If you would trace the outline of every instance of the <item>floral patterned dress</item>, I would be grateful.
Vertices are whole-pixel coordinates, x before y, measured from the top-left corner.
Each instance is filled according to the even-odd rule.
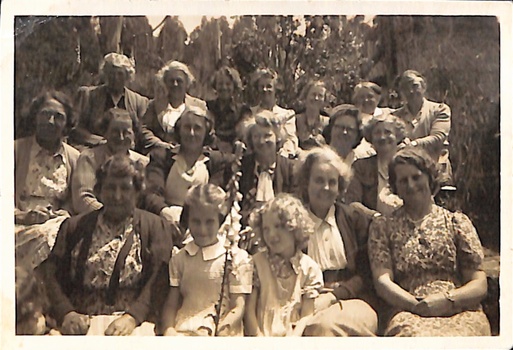
[[[106,315],[127,310],[140,293],[140,284],[142,277],[141,241],[139,232],[134,229],[132,217],[119,226],[112,226],[105,220],[102,214],[100,214],[85,262],[83,288],[79,291],[70,295],[70,301],[80,312],[90,315]],[[127,241],[129,235],[133,235],[132,243],[119,276],[119,284],[114,301],[110,306],[106,301],[106,294],[118,255]],[[81,243],[72,250],[72,266],[76,266],[76,262],[81,251]],[[71,275],[75,275],[76,271],[72,270]]]
[[[388,218],[382,217],[376,219],[370,226],[368,247],[371,267],[373,271],[381,267],[387,268],[393,271],[395,282],[417,298],[423,298],[434,293],[449,291],[462,285],[459,272],[461,268],[480,270],[483,257],[483,251],[476,231],[468,217],[461,213],[453,213],[434,205],[432,211],[419,223],[412,222],[402,206]],[[450,317],[424,317],[405,311],[397,312],[390,320],[385,331],[386,336],[475,336],[490,335],[490,325],[480,305],[478,304]]]

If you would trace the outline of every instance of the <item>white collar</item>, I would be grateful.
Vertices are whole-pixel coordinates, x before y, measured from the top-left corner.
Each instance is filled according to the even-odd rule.
[[[320,218],[315,215],[311,210],[311,209],[308,210],[310,215],[310,217],[314,223],[316,231],[317,231],[324,221],[328,224],[333,227],[337,227],[337,224],[335,216],[335,205],[332,205],[329,210],[325,218],[323,219]]]
[[[182,113],[185,109],[185,102],[184,102],[181,104],[176,108],[174,108],[169,102],[166,108],[167,111],[178,112]]]
[[[224,247],[225,239],[224,237],[218,237],[218,242],[210,246],[204,247],[200,247],[193,241],[186,244],[184,248],[187,253],[191,256],[195,256],[201,249],[202,255],[204,261],[212,260],[217,258],[222,255],[225,254],[226,250]]]

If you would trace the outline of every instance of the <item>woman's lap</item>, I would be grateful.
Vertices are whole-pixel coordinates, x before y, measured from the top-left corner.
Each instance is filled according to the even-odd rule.
[[[362,300],[355,299],[349,300],[340,300],[323,310],[318,311],[313,315],[312,319],[305,328],[304,335],[307,336],[375,336],[377,331],[378,325],[377,315],[370,305]]]
[[[400,312],[393,316],[388,325],[385,331],[385,336],[482,336],[491,336],[490,326],[487,318],[483,311],[478,310],[476,311],[466,311],[455,315],[451,317],[423,317],[406,311]]]

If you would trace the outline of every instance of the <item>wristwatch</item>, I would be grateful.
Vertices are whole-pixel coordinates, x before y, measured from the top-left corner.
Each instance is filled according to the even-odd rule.
[[[414,141],[411,141],[410,145],[414,147],[415,147],[419,144],[418,143],[416,140],[412,140]]]

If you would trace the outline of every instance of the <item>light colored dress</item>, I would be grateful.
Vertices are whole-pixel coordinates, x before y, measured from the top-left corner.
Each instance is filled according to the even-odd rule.
[[[460,267],[477,270],[481,270],[483,251],[476,231],[468,217],[461,213],[452,213],[441,207],[433,206],[432,212],[427,215],[421,223],[414,223],[408,216],[402,206],[389,217],[378,217],[370,226],[368,246],[371,266],[373,270],[383,267],[393,270],[395,282],[417,298],[423,298],[433,293],[449,291],[462,285],[458,271]],[[465,311],[450,317],[424,317],[405,311],[397,312],[391,319],[385,331],[386,336],[475,336],[490,335],[490,325],[480,305],[476,304]]]
[[[35,209],[39,206],[49,209],[51,214],[50,219],[41,224],[27,225],[15,224],[15,232],[16,264],[34,268],[47,258],[53,246],[60,225],[69,215],[68,211],[71,178],[78,156],[78,151],[65,143],[55,153],[51,153],[39,146],[34,136],[23,139],[16,140],[14,144],[16,155],[15,169],[16,173],[16,189],[15,214],[17,210],[26,211]]]
[[[257,318],[260,329],[265,336],[285,336],[291,333],[295,324],[300,318],[302,296],[313,299],[318,297],[319,291],[323,284],[322,273],[318,265],[308,256],[299,251],[289,260],[292,266],[292,273],[285,273],[280,268],[280,263],[275,263],[278,257],[272,257],[266,249],[253,255],[255,267],[254,278],[254,288],[258,288]]]
[[[188,335],[195,335],[206,336],[214,334],[214,328],[215,305],[219,303],[225,263],[225,255],[224,240],[222,237],[217,243],[211,246],[201,248],[192,241],[171,258],[169,267],[170,285],[178,288],[183,299],[182,304],[176,315],[176,331]],[[232,258],[229,270],[228,285],[223,293],[224,299],[228,296],[227,290],[230,294],[250,294],[252,290],[253,265],[250,257],[246,251],[233,247],[232,252]],[[243,336],[242,323],[231,325],[230,336]],[[221,319],[228,310],[223,299],[221,314]]]

